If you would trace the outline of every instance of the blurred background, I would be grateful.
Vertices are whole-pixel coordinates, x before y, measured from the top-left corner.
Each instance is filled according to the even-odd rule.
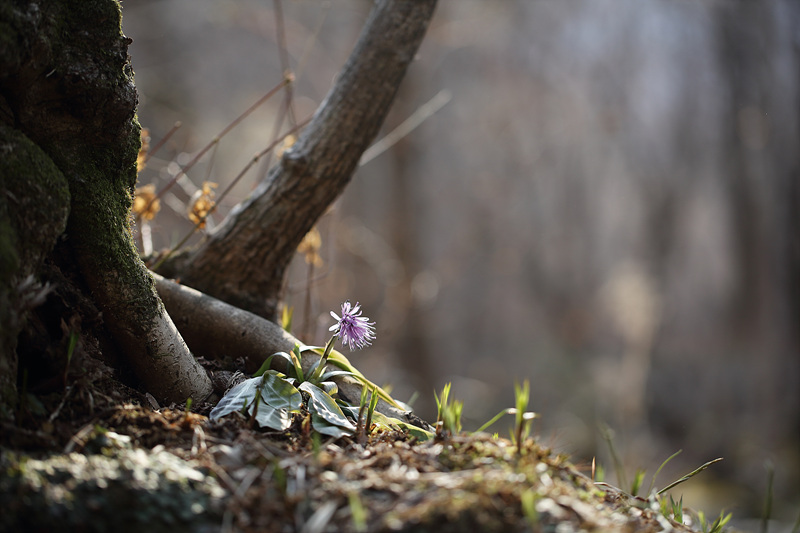
[[[531,380],[531,409],[542,414],[534,428],[541,439],[587,466],[595,456],[615,482],[605,427],[631,479],[636,468],[647,469],[645,489],[662,460],[682,449],[656,479],[661,487],[716,456],[726,459],[675,491],[689,505],[714,513],[727,508],[744,528],[764,511],[769,469],[774,467],[775,517],[790,527],[800,512],[800,51],[800,3],[793,0],[736,1],[580,0],[440,0],[437,13],[384,129],[386,134],[410,119],[417,127],[360,167],[347,191],[318,224],[321,247],[316,262],[297,254],[284,294],[294,313],[294,333],[309,343],[325,343],[332,311],[345,299],[359,302],[377,325],[377,342],[350,358],[373,381],[390,384],[397,399],[410,400],[422,418],[435,419],[433,391],[452,381],[454,395],[465,402],[464,428],[473,430],[514,402],[514,383]],[[137,229],[156,250],[174,245],[191,230],[186,208],[205,180],[225,189],[255,154],[318,106],[350,51],[373,2],[362,0],[126,0],[122,10],[140,97],[139,119],[157,143],[179,120],[182,124],[140,173],[140,185],[163,186],[234,119],[281,81],[286,61],[296,77],[287,114],[285,92],[267,101],[215,145],[163,199],[160,214]],[[209,229],[263,178],[270,162],[262,158],[221,201]],[[492,428],[506,437],[510,418]]]

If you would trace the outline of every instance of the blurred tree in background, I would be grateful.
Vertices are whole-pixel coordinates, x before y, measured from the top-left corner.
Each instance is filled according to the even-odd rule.
[[[380,326],[377,343],[354,362],[371,378],[392,384],[399,399],[421,394],[415,407],[430,418],[433,388],[451,380],[474,428],[511,402],[514,380],[531,379],[533,407],[544,415],[539,431],[581,458],[607,458],[596,424],[609,423],[632,467],[657,465],[680,447],[685,452],[665,469],[664,478],[719,455],[727,459],[714,471],[733,484],[706,507],[740,504],[734,512],[758,514],[767,479],[762,463],[769,458],[779,465],[775,489],[787,501],[799,495],[800,473],[800,220],[800,4],[789,0],[756,2],[506,1],[443,0],[384,131],[388,133],[446,90],[452,99],[393,147],[361,166],[347,193],[319,224],[321,247],[313,270],[298,253],[283,298],[295,311],[295,330],[308,332],[307,342],[324,342],[323,311],[346,297],[362,302]],[[162,186],[210,139],[283,77],[274,3],[208,0],[128,0],[123,18],[141,100],[139,118],[157,140],[179,119],[184,124],[140,176],[140,182]],[[283,2],[287,52],[294,75],[292,110],[297,118],[313,112],[353,44],[370,7],[368,2]],[[255,111],[164,198],[162,212],[151,224],[155,249],[170,246],[187,231],[186,204],[206,179],[224,187],[273,136],[270,125],[285,113],[286,102],[276,99]],[[265,163],[233,189],[209,224],[247,195],[266,170]]]

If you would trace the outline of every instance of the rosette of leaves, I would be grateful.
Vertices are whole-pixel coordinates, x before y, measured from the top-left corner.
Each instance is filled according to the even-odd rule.
[[[322,356],[305,374],[301,366],[300,348],[296,345],[291,353],[278,352],[268,357],[254,377],[242,382],[231,389],[210,413],[209,418],[215,420],[234,412],[240,412],[262,426],[281,431],[290,428],[294,414],[303,412],[304,405],[310,416],[313,429],[322,434],[338,438],[355,434],[356,426],[344,413],[341,406],[350,407],[335,398],[339,388],[332,379],[339,376],[354,376],[352,372],[339,369],[326,371],[327,357]],[[269,368],[274,357],[286,359],[289,375]]]

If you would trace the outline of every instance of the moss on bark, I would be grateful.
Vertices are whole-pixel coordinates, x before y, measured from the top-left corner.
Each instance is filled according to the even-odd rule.
[[[131,234],[130,209],[136,178],[136,160],[140,144],[140,127],[135,115],[137,99],[127,48],[131,41],[122,34],[120,5],[116,0],[64,0],[22,4],[3,2],[0,8],[12,37],[10,50],[0,51],[0,104],[15,126],[33,140],[54,162],[68,180],[72,201],[66,233],[82,274],[116,342],[144,384],[159,400],[184,401],[189,395],[201,400],[211,392],[210,380],[194,360],[166,314],[157,295],[152,278],[138,256]]]
[[[17,361],[16,351],[17,338],[29,304],[36,296],[35,280],[27,281],[30,276],[34,276],[46,254],[51,250],[56,239],[65,230],[70,198],[67,180],[48,156],[20,132],[0,123],[0,143],[2,154],[0,158],[0,418],[10,418],[16,395]]]

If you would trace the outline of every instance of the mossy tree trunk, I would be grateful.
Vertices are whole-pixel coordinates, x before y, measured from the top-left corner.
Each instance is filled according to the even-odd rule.
[[[191,396],[202,401],[212,392],[209,378],[189,352],[157,296],[152,278],[139,258],[130,233],[130,203],[136,179],[136,161],[140,143],[140,128],[135,115],[137,100],[127,48],[130,41],[121,32],[121,12],[117,0],[15,2],[6,0],[0,2],[0,119],[2,123],[4,159],[0,181],[4,194],[0,201],[0,231],[3,235],[2,296],[10,301],[2,317],[3,337],[13,337],[25,317],[18,295],[21,281],[36,272],[61,231],[74,259],[76,266],[116,345],[147,390],[161,400],[180,402]],[[12,345],[3,343],[3,368],[13,372],[16,363]],[[31,205],[47,212],[43,218],[31,217],[22,206]]]
[[[436,6],[436,0],[379,0],[371,12],[352,53],[325,99],[298,140],[249,198],[239,205],[211,236],[195,250],[178,258],[161,270],[165,275],[180,277],[183,283],[231,304],[268,319],[274,319],[286,269],[300,241],[348,184],[361,156],[376,136],[392,104],[401,82],[421,43]]]
[[[163,402],[183,402],[187,397],[203,400],[212,392],[209,378],[193,358],[156,293],[153,279],[139,258],[131,237],[130,206],[136,179],[136,159],[140,144],[140,128],[135,116],[137,99],[127,49],[130,42],[121,32],[121,15],[118,0],[39,0],[32,2],[0,0],[0,130],[4,160],[0,167],[0,320],[2,348],[0,352],[0,406],[13,403],[17,359],[13,346],[31,299],[44,298],[47,291],[35,288],[44,263],[79,273],[82,289],[102,313],[103,324],[147,391]],[[268,319],[274,316],[284,272],[300,240],[348,184],[362,154],[376,136],[425,33],[437,0],[379,0],[371,13],[355,49],[309,126],[255,193],[238,207],[205,245],[167,266],[191,285]],[[48,258],[56,240],[69,251]]]
[[[2,151],[0,158],[0,419],[10,419],[16,397],[17,365],[17,337],[29,308],[40,303],[48,290],[36,279],[36,272],[58,236],[64,231],[69,211],[70,196],[66,178],[47,155],[19,131],[0,122],[0,144]]]

